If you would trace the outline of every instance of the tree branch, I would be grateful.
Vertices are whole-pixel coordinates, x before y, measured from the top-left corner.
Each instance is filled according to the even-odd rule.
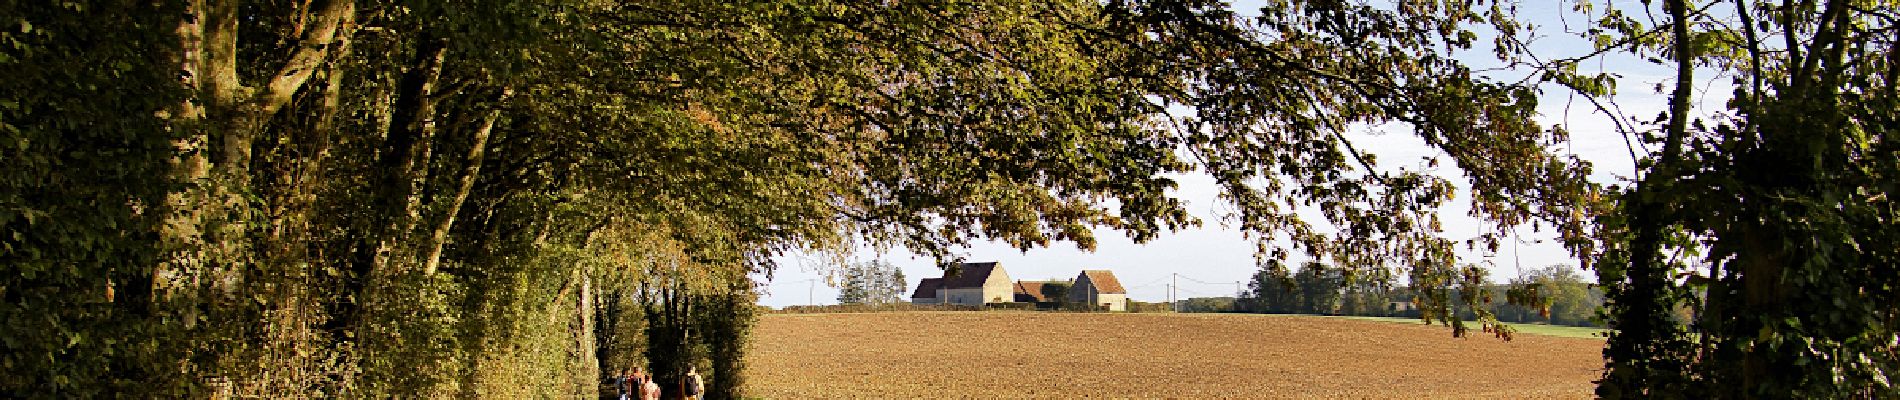
[[[262,116],[270,116],[287,104],[295,93],[303,86],[328,56],[340,33],[347,37],[354,28],[355,0],[328,0],[323,2],[311,29],[305,29],[295,52],[286,64],[276,72],[256,98]]]

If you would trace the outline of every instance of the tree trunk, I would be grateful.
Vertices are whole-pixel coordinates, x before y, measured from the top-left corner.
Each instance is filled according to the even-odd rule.
[[[434,88],[439,77],[447,50],[446,43],[425,31],[414,40],[416,48],[408,68],[398,79],[397,88],[388,108],[389,124],[384,127],[384,141],[376,156],[368,225],[365,231],[359,232],[350,263],[350,276],[345,279],[342,298],[337,305],[329,329],[341,339],[361,327],[364,306],[375,296],[373,282],[383,281],[393,273],[386,268],[393,250],[413,227],[417,208],[417,187],[422,173],[426,171],[426,154],[434,128]]]
[[[228,259],[244,258],[247,223],[224,224],[226,238],[214,244],[204,241],[206,217],[219,215],[242,216],[246,201],[237,194],[247,192],[252,141],[272,115],[284,107],[330,54],[331,46],[355,12],[353,0],[322,1],[312,6],[319,11],[311,15],[310,28],[303,31],[288,62],[270,78],[262,94],[241,83],[239,71],[239,4],[234,0],[195,0],[187,4],[187,17],[176,30],[181,41],[180,65],[186,89],[193,94],[171,115],[173,128],[187,132],[173,142],[175,154],[170,174],[174,181],[186,184],[185,189],[167,196],[170,210],[160,233],[171,252],[154,272],[152,285],[157,286],[178,277],[190,275],[207,266],[213,255]],[[221,145],[220,159],[211,159],[213,141]]]
[[[593,384],[601,374],[601,365],[596,356],[598,349],[596,345],[595,294],[591,279],[593,274],[583,270],[579,299],[575,312],[575,318],[579,321],[578,331],[573,332],[577,351],[575,361],[580,368],[572,374],[573,383],[580,386],[575,396],[586,398],[599,398],[598,385]]]
[[[171,117],[170,128],[185,132],[172,142],[174,152],[170,162],[170,177],[174,182],[186,185],[184,189],[167,195],[166,205],[170,210],[160,228],[161,238],[169,253],[162,257],[161,265],[154,269],[149,291],[155,295],[166,293],[169,288],[159,287],[193,269],[203,262],[201,233],[204,213],[199,204],[203,203],[204,191],[196,186],[204,184],[209,168],[205,150],[208,138],[203,127],[205,108],[195,94],[202,92],[204,71],[206,61],[204,0],[194,0],[187,4],[188,14],[176,31],[180,39],[180,54],[178,62],[182,72],[183,87],[194,94],[181,103]]]
[[[436,126],[435,122],[436,88],[447,52],[446,42],[425,32],[417,40],[417,48],[409,70],[402,75],[394,101],[391,120],[384,146],[378,158],[378,171],[381,175],[376,196],[376,231],[364,239],[371,241],[365,247],[370,253],[367,265],[361,266],[362,277],[371,278],[391,273],[384,270],[394,250],[414,227],[419,216],[419,188],[427,173],[427,160]]]
[[[469,151],[464,160],[465,167],[458,179],[458,183],[453,194],[441,212],[440,218],[424,246],[427,252],[424,261],[423,275],[433,275],[438,268],[447,237],[480,172],[485,154],[488,140],[506,102],[512,95],[512,88],[503,88],[490,112],[481,125],[473,134]]]
[[[1741,267],[1740,281],[1744,306],[1738,312],[1755,316],[1783,314],[1774,310],[1783,303],[1787,295],[1781,280],[1784,246],[1778,239],[1767,235],[1772,231],[1767,227],[1752,226],[1739,234],[1746,250],[1737,253],[1736,263]],[[1754,389],[1760,384],[1775,380],[1771,375],[1775,372],[1770,358],[1762,354],[1762,350],[1743,352],[1741,393],[1746,398],[1753,398]],[[1760,323],[1744,325],[1759,328]]]
[[[1616,300],[1615,333],[1608,343],[1609,371],[1600,385],[1633,390],[1623,396],[1659,395],[1645,391],[1665,386],[1654,378],[1681,372],[1669,370],[1677,368],[1667,345],[1677,334],[1669,315],[1674,304],[1669,295],[1670,271],[1663,254],[1666,229],[1674,224],[1668,210],[1675,205],[1666,200],[1678,175],[1677,166],[1680,162],[1691,102],[1694,57],[1688,33],[1688,18],[1685,0],[1668,0],[1667,5],[1672,20],[1677,74],[1663,152],[1660,159],[1628,197],[1632,217],[1628,226],[1632,234],[1624,280],[1628,285]]]

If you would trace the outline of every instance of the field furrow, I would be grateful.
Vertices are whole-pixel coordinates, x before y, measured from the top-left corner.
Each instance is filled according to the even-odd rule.
[[[1587,398],[1599,373],[1603,340],[1524,335],[1509,343],[1488,337],[1452,338],[1444,327],[1299,316],[1204,314],[1094,314],[1015,312],[910,312],[898,313],[767,315],[759,321],[750,357],[750,394],[770,398],[1194,398]]]

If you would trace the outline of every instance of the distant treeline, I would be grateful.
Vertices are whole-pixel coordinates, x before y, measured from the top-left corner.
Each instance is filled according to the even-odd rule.
[[[1422,301],[1412,288],[1372,279],[1350,279],[1340,270],[1309,264],[1295,273],[1265,269],[1256,274],[1240,297],[1214,297],[1192,298],[1179,301],[1176,309],[1181,312],[1218,312],[1409,317],[1421,317]],[[1603,323],[1596,313],[1605,299],[1602,290],[1583,280],[1575,268],[1567,265],[1554,265],[1528,272],[1506,284],[1486,283],[1478,286],[1479,307],[1505,322],[1602,327]],[[1461,319],[1470,320],[1478,317],[1474,307],[1460,306],[1449,310]],[[1453,289],[1452,296],[1464,297],[1463,289]]]

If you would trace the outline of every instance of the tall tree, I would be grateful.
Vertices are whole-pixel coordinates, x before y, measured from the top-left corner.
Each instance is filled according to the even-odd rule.
[[[1248,312],[1265,313],[1299,313],[1300,295],[1297,284],[1283,266],[1275,264],[1263,264],[1248,283],[1248,289],[1241,302]]]
[[[1607,398],[1717,397],[1721,398],[1892,397],[1900,359],[1894,356],[1895,305],[1893,177],[1897,150],[1892,141],[1895,68],[1900,62],[1894,24],[1900,14],[1880,1],[1672,1],[1657,4],[1578,6],[1594,20],[1595,51],[1579,58],[1556,59],[1547,77],[1592,99],[1640,149],[1632,147],[1639,175],[1632,185],[1611,192],[1616,209],[1597,218],[1602,236],[1579,255],[1606,289],[1608,322],[1613,329],[1605,355],[1609,362],[1597,394]],[[1575,73],[1574,64],[1605,54],[1634,54],[1677,73],[1668,83],[1669,107],[1647,128],[1603,105],[1615,91],[1613,76]],[[1708,93],[1695,90],[1705,72],[1731,77],[1732,93],[1719,110],[1699,109]],[[1643,13],[1666,19],[1644,22]]]
[[[1587,326],[1593,325],[1601,304],[1600,298],[1594,294],[1595,290],[1572,265],[1555,264],[1523,273],[1518,278],[1514,278],[1505,290],[1505,297],[1510,298],[1510,304],[1499,307],[1511,309],[1513,313],[1519,313],[1512,319],[1518,321],[1543,321],[1554,324]]]
[[[889,302],[900,302],[904,301],[904,297],[908,292],[908,284],[907,279],[903,272],[900,268],[893,267],[888,286],[890,295]]]
[[[1313,314],[1331,314],[1337,312],[1341,296],[1341,291],[1343,284],[1338,270],[1328,268],[1323,264],[1316,262],[1309,262],[1302,265],[1293,278],[1298,288],[1299,302],[1298,308],[1302,313]]]
[[[838,286],[839,291],[838,300],[840,304],[862,304],[873,303],[879,289],[873,286],[874,281],[882,281],[877,279],[879,275],[874,263],[852,263],[841,269],[841,282]]]
[[[885,304],[900,301],[906,287],[901,271],[891,264],[881,260],[868,261],[848,264],[840,269],[841,277],[839,302],[843,304]]]

